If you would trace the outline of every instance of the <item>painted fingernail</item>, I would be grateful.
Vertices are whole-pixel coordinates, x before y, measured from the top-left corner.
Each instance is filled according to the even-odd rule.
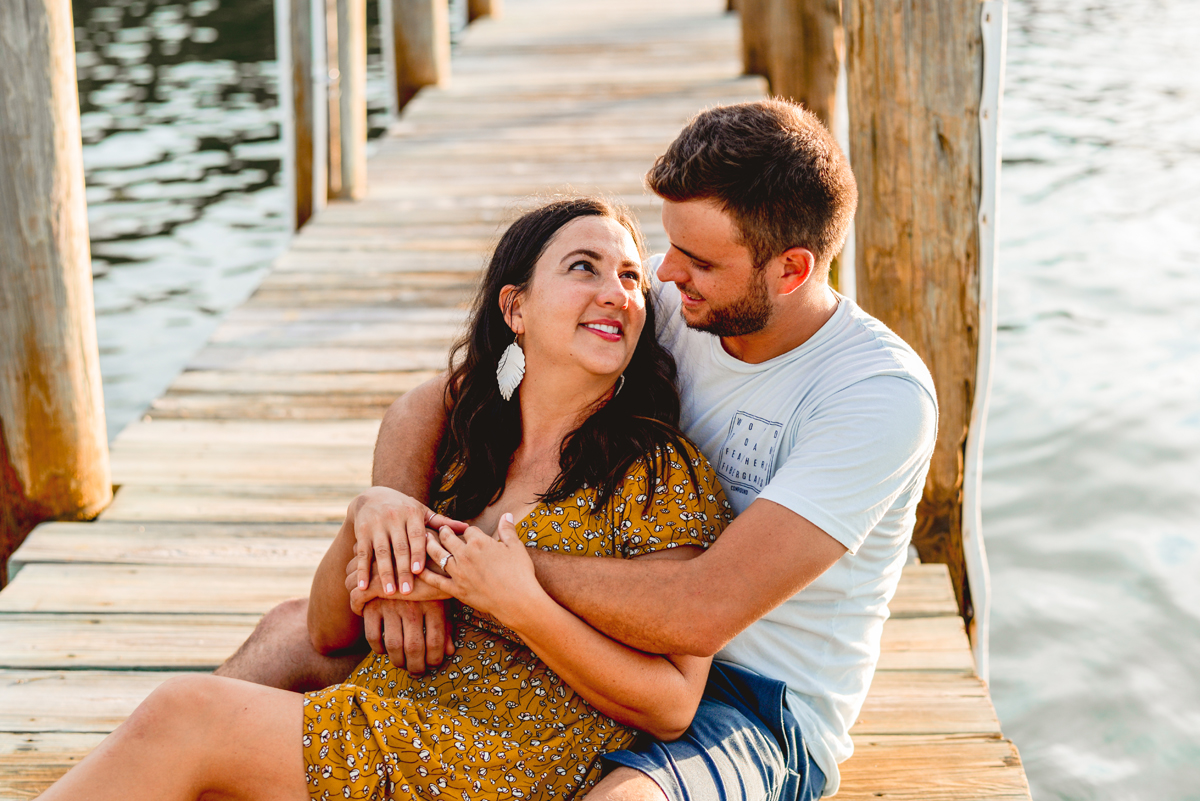
[[[514,517],[512,513],[505,513],[504,518],[507,522],[512,523],[514,522]]]
[[[419,562],[414,561],[412,567],[412,571],[414,574],[420,572],[421,566]]]
[[[404,582],[402,586],[402,593],[406,594],[410,592],[411,588],[409,582]]]
[[[385,587],[385,592],[389,594],[394,593],[394,584],[388,583]]]
[[[360,590],[364,590],[367,588],[368,584],[365,580],[360,580],[358,583],[358,587]]]

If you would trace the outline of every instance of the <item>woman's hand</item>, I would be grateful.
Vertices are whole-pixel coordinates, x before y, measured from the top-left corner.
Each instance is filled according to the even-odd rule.
[[[386,598],[380,577],[376,571],[371,570],[368,586],[364,588],[358,586],[358,560],[356,555],[347,565],[345,585],[350,597],[350,609],[356,615],[362,617],[366,606],[374,600],[403,602],[414,602],[445,601],[453,596],[436,589],[422,579],[423,577],[437,568],[432,563],[428,564],[425,571],[417,578],[410,593],[403,598]]]
[[[445,525],[458,532],[465,531],[466,524],[434,513],[417,500],[390,488],[376,486],[357,496],[350,505],[347,515],[352,519],[355,536],[354,552],[356,559],[355,587],[366,591],[371,581],[371,563],[375,562],[382,588],[382,597],[392,597],[398,591],[406,597],[412,592],[415,576],[420,574],[425,564],[425,539],[427,526],[438,528]]]
[[[437,539],[431,538],[427,545],[429,559],[440,565],[446,576],[436,575],[431,569],[422,574],[422,581],[481,611],[490,614],[503,624],[520,631],[523,621],[536,614],[538,609],[550,600],[537,581],[532,560],[524,544],[517,535],[511,514],[504,514],[498,526],[496,539],[474,526],[467,527],[461,538],[450,526],[441,526]]]

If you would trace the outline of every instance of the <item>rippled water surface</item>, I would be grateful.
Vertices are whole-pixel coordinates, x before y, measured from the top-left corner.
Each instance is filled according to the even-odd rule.
[[[1042,2],[1011,0],[1007,84],[1002,121],[1001,328],[985,465],[985,524],[994,584],[993,695],[1007,734],[1019,744],[1037,799],[1200,799],[1200,360],[1200,4],[1189,0]],[[270,0],[167,2],[75,0],[98,321],[110,435],[141,412],[208,337],[222,313],[242,302],[286,240],[280,177]],[[372,61],[376,113],[381,104],[378,61]]]
[[[74,0],[76,45],[98,329],[109,433],[113,437],[160,393],[213,331],[221,314],[239,305],[257,285],[272,258],[281,252],[287,241],[282,178],[272,0],[193,0],[187,3],[140,0]],[[376,46],[369,63],[369,102],[375,134],[384,120],[384,84]]]
[[[1010,4],[1008,71],[1002,118],[1000,337],[985,460],[985,526],[995,590],[992,685],[1005,732],[1019,744],[1037,799],[1200,799],[1200,362],[1200,49],[1200,4],[1191,1],[1051,3],[1026,0]]]

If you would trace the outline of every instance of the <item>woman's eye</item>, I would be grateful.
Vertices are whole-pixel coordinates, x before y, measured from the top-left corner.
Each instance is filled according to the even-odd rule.
[[[569,266],[568,270],[571,271],[579,269],[590,271],[594,271],[594,267],[590,262],[584,261],[577,261]]]
[[[640,283],[641,279],[641,274],[636,271],[627,271],[622,274],[622,279],[631,281],[635,283]]]

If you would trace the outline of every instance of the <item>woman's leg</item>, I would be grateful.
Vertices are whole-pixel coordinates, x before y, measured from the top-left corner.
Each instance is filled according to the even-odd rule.
[[[171,679],[154,691],[99,747],[40,797],[46,801],[139,801],[191,801],[202,798],[256,801],[308,801],[302,744],[303,696],[232,679],[199,675]]]

